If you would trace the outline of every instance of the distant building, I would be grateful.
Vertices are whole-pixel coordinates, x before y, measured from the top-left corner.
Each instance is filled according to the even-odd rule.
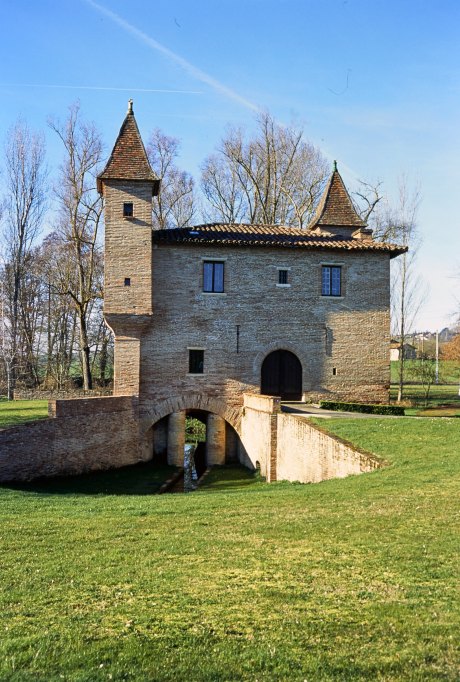
[[[399,361],[401,358],[401,351],[403,346],[404,350],[404,358],[407,360],[412,360],[416,359],[417,355],[417,349],[411,344],[405,343],[402,347],[399,341],[392,340],[390,346],[390,361]]]

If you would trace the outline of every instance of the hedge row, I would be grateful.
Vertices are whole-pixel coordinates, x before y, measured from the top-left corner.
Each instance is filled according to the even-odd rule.
[[[376,414],[398,416],[404,416],[405,412],[403,407],[395,405],[364,404],[360,403],[353,403],[334,401],[322,401],[319,403],[321,408],[331,410],[366,413],[371,414]]]

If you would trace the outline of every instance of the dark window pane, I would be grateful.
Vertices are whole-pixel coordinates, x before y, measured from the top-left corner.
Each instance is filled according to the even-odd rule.
[[[125,278],[124,281],[124,286],[130,286],[131,282],[130,278]]]
[[[189,350],[189,373],[194,374],[199,374],[203,373],[204,363],[204,350]]]
[[[322,271],[322,295],[326,295],[326,296],[330,295],[330,267],[326,266],[323,266]]]
[[[219,263],[214,263],[214,292],[224,292],[224,263]]]
[[[124,203],[123,206],[123,216],[126,217],[132,217],[133,215],[133,203]]]
[[[288,282],[288,271],[286,270],[280,270],[278,271],[279,275],[279,284],[287,284]]]
[[[206,262],[204,263],[203,280],[203,290],[206,292],[213,292],[213,263]]]
[[[331,292],[333,296],[341,296],[341,267],[331,267]]]

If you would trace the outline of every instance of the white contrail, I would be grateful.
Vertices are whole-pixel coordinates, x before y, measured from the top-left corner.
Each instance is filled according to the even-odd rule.
[[[161,53],[170,60],[178,65],[185,71],[194,78],[208,85],[217,92],[253,111],[259,111],[259,107],[224,85],[186,60],[120,17],[120,16],[108,9],[93,0],[84,0],[91,6],[106,16],[136,38],[154,50]]]
[[[111,87],[78,85],[52,84],[15,83],[13,83],[0,83],[0,87],[19,87],[42,88],[70,89],[85,90],[108,91],[133,92],[158,93],[185,94],[195,94],[200,95],[204,93],[201,91],[184,90],[162,89],[132,88]]]

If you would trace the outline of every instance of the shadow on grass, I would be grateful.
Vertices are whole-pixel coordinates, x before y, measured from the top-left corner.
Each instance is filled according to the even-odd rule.
[[[251,470],[239,465],[229,465],[225,466],[215,466],[209,471],[200,484],[198,490],[205,492],[221,492],[233,490],[241,490],[255,484],[265,483],[265,479],[261,477],[259,472]]]
[[[122,468],[105,471],[98,471],[80,475],[60,477],[39,478],[29,482],[14,482],[0,484],[5,488],[47,495],[150,495],[158,493],[162,485],[178,471],[175,467],[151,462],[147,462]],[[259,473],[237,465],[229,466],[213,467],[206,476],[198,489],[204,492],[240,490],[256,483],[264,482]]]
[[[36,479],[30,482],[19,482],[3,483],[2,487],[10,489],[32,492],[49,495],[149,495],[157,493],[162,485],[177,471],[175,467],[148,462],[121,468],[105,471],[98,471],[80,475]]]

